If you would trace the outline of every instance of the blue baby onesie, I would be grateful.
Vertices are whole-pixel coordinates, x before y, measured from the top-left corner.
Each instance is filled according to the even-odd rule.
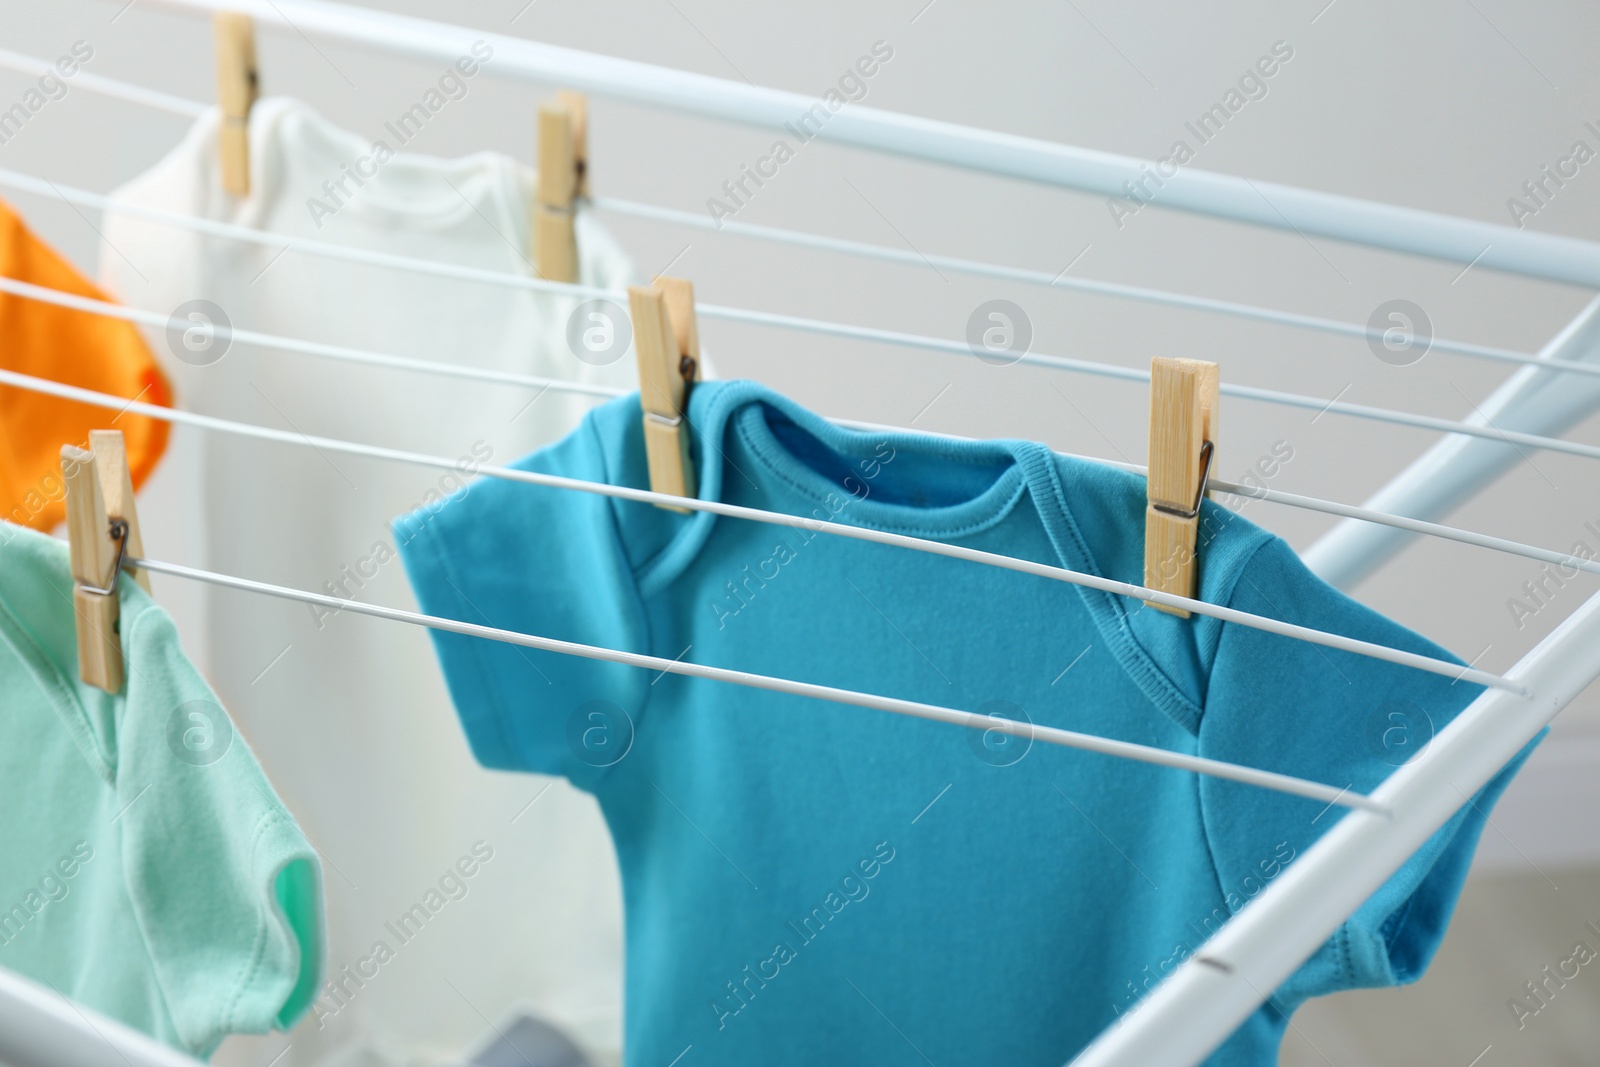
[[[1338,821],[1321,803],[1183,772],[895,715],[434,632],[449,687],[476,757],[489,767],[563,775],[597,796],[612,831],[623,877],[627,936],[625,1055],[629,1065],[870,1064],[880,1067],[974,1064],[1061,1066]],[[683,513],[572,491],[482,478],[445,503],[396,520],[397,543],[426,612],[561,639],[857,689],[1108,736],[1369,790],[1481,691],[1471,684],[1202,617],[1184,619],[1072,584],[790,526]],[[1144,479],[1017,441],[976,442],[842,430],[752,382],[697,384],[689,407],[703,498],[945,541],[1138,583],[1143,572]],[[1441,939],[1489,805],[1509,778],[1508,770],[1445,827],[1207,1062],[1273,1064],[1289,1011],[1314,994],[1415,980]],[[1201,599],[1442,658],[1449,654],[1319,582],[1281,540],[1209,501],[1201,512]],[[519,462],[522,468],[618,485],[649,486],[637,395],[599,407],[565,440]]]

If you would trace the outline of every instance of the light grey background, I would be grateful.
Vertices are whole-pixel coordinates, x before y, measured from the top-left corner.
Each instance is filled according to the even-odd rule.
[[[1360,0],[1177,4],[1099,0],[1001,5],[954,0],[778,5],[705,0],[511,0],[451,5],[391,0],[391,10],[817,95],[881,39],[895,55],[869,83],[868,105],[1138,156],[1157,157],[1279,40],[1294,53],[1192,166],[1504,223],[1519,186],[1581,139],[1600,150],[1600,74],[1592,63],[1600,9],[1573,1],[1529,7],[1502,0],[1432,0],[1399,6]],[[1238,300],[1359,323],[1393,297],[1420,303],[1439,335],[1533,352],[1590,299],[1586,291],[1149,209],[1116,227],[1102,199],[817,144],[805,145],[736,217],[935,252]],[[1600,1062],[1600,975],[1584,971],[1519,1031],[1507,1004],[1542,967],[1566,957],[1600,915],[1600,850],[1592,780],[1600,755],[1600,702],[1591,688],[1502,805],[1445,948],[1428,978],[1409,991],[1351,994],[1311,1005],[1296,1017],[1284,1064],[1578,1064]],[[608,220],[641,267],[691,277],[704,300],[961,339],[976,305],[1001,296],[1027,309],[1037,351],[1141,367],[1155,354],[1217,360],[1225,380],[1462,418],[1508,374],[1507,366],[1435,352],[1408,368],[1380,363],[1362,342],[1138,304],[866,262],[616,217]],[[1038,438],[1062,450],[1143,461],[1146,395],[1136,384],[706,321],[700,327],[724,375],[755,377],[824,413],[962,434]],[[1539,566],[1460,545],[1418,543],[1356,590],[1361,599],[1494,671],[1508,667],[1596,586],[1584,575],[1519,629],[1506,604]],[[143,3],[0,0],[0,47],[53,58],[81,38],[96,49],[87,70],[209,102],[213,95],[208,24]],[[595,191],[694,211],[772,143],[770,134],[598,100],[591,101],[590,168]],[[1281,440],[1295,452],[1271,486],[1358,503],[1430,443],[1420,431],[1228,399],[1216,469],[1236,478]],[[0,165],[104,192],[144,170],[182,136],[184,120],[73,88],[0,149]],[[264,89],[306,98],[339,125],[374,136],[434,81],[432,66],[269,29],[259,37]],[[1450,518],[1455,524],[1565,550],[1600,526],[1600,478],[1590,460],[1533,452],[1516,469]],[[546,90],[495,78],[493,65],[409,147],[444,156],[491,148],[531,160],[535,106]],[[1600,240],[1600,161],[1590,162],[1527,225],[1537,230]],[[40,233],[93,274],[97,219],[56,201],[9,196]],[[1246,513],[1304,549],[1329,524],[1318,515],[1256,503]],[[233,1041],[222,1057],[238,1065],[264,1065],[282,1044]],[[0,71],[0,108],[18,99],[33,79]],[[1600,442],[1600,420],[1590,419],[1569,436]]]

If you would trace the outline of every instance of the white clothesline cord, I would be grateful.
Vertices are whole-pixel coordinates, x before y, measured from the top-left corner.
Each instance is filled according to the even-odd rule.
[[[589,201],[599,210],[667,223],[924,268],[944,270],[1213,313],[1368,340],[1382,340],[1385,332],[1362,325],[1240,303],[1092,279],[1086,279],[938,254],[918,252],[764,225],[711,218],[707,215],[606,196],[590,196]],[[1600,365],[1564,360],[1546,360],[1519,351],[1434,337],[1427,341],[1429,349],[1482,358],[1600,376]]]
[[[1600,459],[1600,446],[1430,416],[1276,390],[1222,382],[1221,395],[1430,430],[1485,438],[1497,442]],[[869,327],[850,326],[780,314],[701,304],[696,305],[698,312],[709,317],[932,350],[970,358],[980,358],[966,343]],[[1014,361],[1102,377],[1148,383],[1151,371],[1059,356],[1028,353],[1013,357]]]
[[[609,399],[629,393],[629,389],[376,353],[348,347],[289,339],[230,327],[231,338],[265,347],[363,364],[417,372]],[[1514,554],[1563,567],[1600,574],[1600,561],[1589,560],[1507,539],[1326,500],[1210,478],[1210,486],[1232,493],[1339,516],[1355,518]],[[159,328],[171,325],[170,317],[71,294],[0,276],[0,291],[91,313],[115,317]],[[834,419],[837,425],[890,432],[912,432],[903,428],[874,423]],[[1086,456],[1073,456],[1144,474],[1145,466]]]
[[[1224,395],[1436,431],[1480,437],[1497,442],[1600,459],[1600,446],[1441,418],[1262,388],[1223,383],[1219,391]],[[396,356],[231,328],[232,337],[259,346],[401,369],[595,395],[610,395],[599,387]],[[976,359],[978,355],[964,343],[874,328],[850,326],[772,313],[697,304],[697,309],[706,316],[928,349]],[[186,326],[158,313],[70,294],[0,275],[0,292],[154,326]],[[1150,371],[1054,356],[1024,354],[1017,361],[1116,379],[1149,383]],[[549,287],[626,302],[626,294],[592,287],[566,285],[506,274],[499,277],[537,282],[537,288]]]
[[[96,193],[0,168],[0,185],[103,211],[112,211],[217,237],[356,263],[574,297],[607,299],[626,305],[626,293],[599,287],[553,281],[530,275],[460,265],[351,247],[302,237],[283,237],[248,227],[122,202]],[[698,302],[695,309],[705,317],[935,351],[976,358],[968,344],[920,335]],[[1269,390],[1254,390],[1223,383],[1222,393],[1255,400],[1433,429],[1439,426],[1415,422],[1423,416]],[[1600,366],[1571,360],[1544,359],[1499,349],[1433,340],[1433,346],[1454,345],[1453,351],[1581,374],[1600,375]],[[1148,381],[1148,372],[1096,362],[1042,354],[1022,353],[1015,356],[1017,362],[1103,376]],[[1472,427],[1458,431],[1500,440],[1494,428]],[[1349,327],[1365,337],[1364,328]]]
[[[1528,544],[1478,532],[1325,499],[1231,481],[1208,474],[1207,484],[1210,489],[1287,506],[1394,527],[1416,533],[1528,558],[1566,568],[1600,575],[1600,559],[1586,559]],[[913,431],[900,427],[867,421],[831,418],[830,422],[845,428],[877,432],[907,433],[912,432],[964,441],[976,440],[968,436],[924,430]],[[1055,455],[1112,467],[1144,476],[1149,472],[1146,465],[1074,453],[1056,451]]]
[[[606,298],[626,302],[626,293],[597,287],[553,281],[530,275],[480,268],[347,246],[306,237],[288,237],[253,228],[187,214],[119,201],[107,196],[0,167],[0,186],[62,200],[68,203],[144,219],[217,237],[334,259],[418,273],[582,298]]]
[[[454,620],[246,579],[158,561],[130,557],[125,564],[154,572],[400,622],[562,654],[861,707],[1007,735],[1217,777],[1387,816],[1390,811],[1359,793],[1296,777],[1130,742],[946,707],[794,680],[554,639]]]
[[[1252,486],[1211,478],[1208,484],[1226,492],[1337,516],[1365,521],[1524,557],[1557,566],[1600,575],[1600,559],[1585,559],[1521,542],[1414,518],[1284,491]],[[1148,469],[1128,464],[1127,468],[1144,472]]]
[[[627,394],[627,389],[370,352],[354,348],[283,338],[241,329],[229,329],[232,338],[270,348],[350,362],[551,391],[575,393],[605,400]],[[1210,485],[1223,491],[1344,517],[1356,518],[1518,555],[1559,566],[1600,574],[1600,561],[1580,559],[1567,554],[1493,536],[1331,501],[1211,478]],[[159,328],[171,325],[168,317],[34,285],[0,276],[0,291]],[[850,420],[831,420],[842,426],[891,432],[911,432],[903,428]],[[1085,456],[1075,457],[1144,474],[1145,466]]]
[[[53,62],[0,48],[0,66],[31,75],[55,74],[69,92],[73,88],[81,88],[91,92],[132,102],[192,119],[205,113],[207,106],[185,98],[146,88],[130,83],[93,74],[79,69],[69,77],[62,77]]]
[[[379,353],[343,346],[287,338],[229,326],[213,326],[213,343],[226,344],[229,339],[262,347],[348,362],[478,381],[610,398],[628,391],[619,388]],[[22,297],[93,314],[160,328],[191,329],[196,325],[169,316],[52,289],[0,275],[0,291]]]
[[[1066,582],[1129,598],[1152,602],[1256,629],[1480,685],[1522,692],[1521,687],[1502,676],[1430,657],[1091,574],[984,551],[906,535],[724,503],[486,464],[478,469],[479,475],[541,486],[585,492],[642,503],[657,504],[915,550]],[[460,462],[445,457],[263,427],[142,402],[1,369],[0,383],[103,407],[215,431],[383,460],[458,471]]]

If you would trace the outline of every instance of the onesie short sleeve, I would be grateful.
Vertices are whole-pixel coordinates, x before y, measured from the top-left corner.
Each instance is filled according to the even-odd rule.
[[[623,551],[611,500],[597,494],[483,477],[445,501],[423,507],[394,521],[395,538],[409,578],[424,613],[571,642],[639,652],[647,651],[645,627],[629,559]],[[647,676],[638,668],[436,630],[431,632],[451,694],[475,757],[487,767],[563,775],[587,789],[627,750],[648,689]],[[516,462],[514,468],[601,483],[612,481],[592,417],[560,443]]]
[[[123,431],[131,477],[136,489],[144,482],[167,446],[169,424],[149,417],[0,385],[0,426],[4,430],[0,452],[0,518],[44,532],[53,528],[65,518],[65,491],[59,472],[59,450],[65,444],[85,446],[90,429],[114,428]],[[9,293],[0,293],[0,368],[156,405],[171,405],[171,388],[133,324]],[[0,275],[93,300],[110,299],[28,230],[8,206],[0,202]]]
[[[1484,690],[1476,684],[1237,625],[1224,626],[1199,727],[1199,754],[1367,792],[1408,760],[1425,759],[1431,738]],[[1349,988],[1404,983],[1420,977],[1445,931],[1489,809],[1528,753],[1522,752],[1449,821],[1279,989],[1274,1002],[1286,1011],[1309,997]],[[1343,810],[1312,800],[1203,776],[1200,785],[1204,825],[1227,908],[1237,911],[1339,819]],[[1347,597],[1313,575],[1280,538],[1266,540],[1238,573],[1229,607],[1457,663],[1452,654]]]
[[[120,847],[131,901],[177,1033],[187,1048],[206,1055],[229,1033],[287,1029],[304,1013],[313,998],[322,959],[319,863],[291,815],[285,810],[212,691],[181,651],[175,626],[166,613],[146,599],[135,616],[124,622],[128,678],[119,734],[117,788],[126,823]],[[121,580],[125,604],[143,596],[128,579]]]

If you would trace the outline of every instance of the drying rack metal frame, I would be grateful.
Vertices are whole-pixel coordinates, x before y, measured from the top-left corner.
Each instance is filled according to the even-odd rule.
[[[1508,672],[1527,694],[1488,689],[1440,733],[1422,755],[1395,771],[1372,795],[1391,812],[1350,811],[1167,978],[1072,1061],[1078,1067],[1140,1067],[1152,1063],[1194,1066],[1237,1027],[1445,822],[1600,673],[1600,598],[1597,592]],[[161,6],[192,11],[238,11],[273,25],[447,64],[482,39],[495,47],[495,74],[777,131],[816,104],[811,97],[323,0],[153,0]],[[1166,182],[1159,204],[1164,207],[1600,290],[1600,244],[1187,168]],[[821,140],[1101,195],[1122,195],[1124,182],[1141,177],[1142,160],[854,105],[833,114],[817,135]],[[22,1067],[194,1067],[196,1061],[26,979],[0,968],[0,1060]],[[1466,499],[1515,461],[1511,445],[1448,434],[1367,505],[1424,519],[1441,514]],[[1557,379],[1555,371],[1529,365],[1516,371],[1474,418],[1489,426],[1503,420],[1526,432],[1559,433],[1600,406],[1600,382]],[[1348,519],[1307,554],[1314,567],[1340,584],[1354,581],[1414,534]],[[1542,359],[1600,360],[1600,299],[1593,301],[1539,353]]]

